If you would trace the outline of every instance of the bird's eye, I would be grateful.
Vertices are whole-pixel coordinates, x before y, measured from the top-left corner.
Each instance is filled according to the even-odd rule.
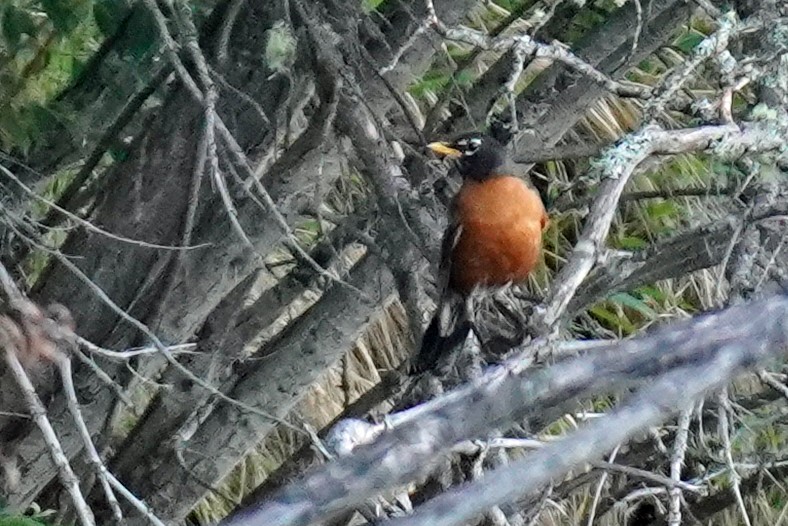
[[[462,151],[464,156],[470,156],[475,154],[482,143],[482,139],[475,137],[468,139],[463,139]],[[460,144],[458,141],[458,145]]]

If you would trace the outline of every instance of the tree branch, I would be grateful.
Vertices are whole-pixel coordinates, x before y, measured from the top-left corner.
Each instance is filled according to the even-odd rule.
[[[239,515],[223,523],[228,526],[244,524],[274,526],[306,525],[353,507],[382,490],[403,484],[426,471],[435,457],[459,441],[482,436],[491,430],[561,405],[566,399],[599,394],[612,388],[638,384],[665,375],[634,402],[608,419],[600,419],[561,444],[538,453],[538,462],[510,466],[498,485],[497,472],[470,486],[470,494],[449,493],[405,524],[452,524],[526,492],[522,481],[526,481],[530,492],[578,462],[587,461],[625,439],[634,432],[663,418],[687,401],[728,380],[735,373],[781,351],[788,342],[788,299],[780,297],[729,309],[664,328],[652,335],[622,342],[592,356],[558,364],[535,376],[522,372],[522,354],[485,374],[473,386],[465,387],[400,414],[394,427],[382,434],[373,444],[359,448],[354,454],[317,469],[303,481],[291,485],[253,512]],[[444,512],[451,522],[439,522]],[[490,484],[486,493],[481,484]]]

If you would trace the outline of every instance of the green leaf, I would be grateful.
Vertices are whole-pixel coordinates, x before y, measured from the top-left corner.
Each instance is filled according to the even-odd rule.
[[[608,297],[610,301],[632,309],[649,318],[653,318],[657,317],[657,313],[645,303],[641,300],[627,293],[616,293]]]
[[[415,97],[423,97],[427,92],[438,93],[450,83],[451,79],[451,75],[441,71],[435,70],[426,73],[422,78],[414,83],[409,89],[410,93]]]
[[[673,217],[678,214],[678,209],[675,202],[666,200],[664,201],[651,203],[647,207],[647,214],[650,219],[655,219]]]
[[[127,159],[129,155],[128,150],[124,147],[118,146],[114,146],[110,148],[109,147],[108,152],[112,158],[116,162],[122,162]]]
[[[589,309],[589,312],[599,320],[605,324],[610,329],[622,333],[630,333],[636,329],[631,322],[625,316],[621,316],[610,311],[609,309],[602,305],[598,305]]]
[[[704,39],[703,35],[693,31],[686,34],[679,38],[677,42],[675,43],[675,47],[687,54],[688,54]]]
[[[636,292],[639,296],[653,299],[655,302],[660,303],[666,301],[666,296],[664,292],[657,288],[653,286],[644,286],[636,289]]]
[[[647,246],[649,244],[644,239],[632,236],[624,236],[618,239],[618,243],[619,247],[625,249],[630,250],[634,250],[641,249]]]
[[[455,82],[461,87],[467,88],[473,85],[474,79],[474,74],[470,69],[466,69],[461,71],[455,75]]]
[[[664,68],[659,62],[650,58],[642,60],[637,67],[641,70],[646,73],[652,74],[656,74],[663,70]]]
[[[385,0],[361,0],[361,6],[364,13],[370,13],[378,8]]]
[[[514,9],[515,5],[514,1],[508,0],[496,0],[494,3],[502,8],[510,11]]]
[[[2,12],[2,35],[11,48],[14,49],[21,43],[22,35],[26,34],[35,39],[37,32],[37,28],[33,19],[28,11],[16,7],[12,5],[8,5]]]

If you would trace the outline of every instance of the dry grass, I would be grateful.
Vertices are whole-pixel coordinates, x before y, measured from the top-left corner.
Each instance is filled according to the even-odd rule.
[[[412,343],[404,310],[398,300],[391,298],[349,352],[332,367],[323,373],[289,415],[287,421],[305,423],[319,429],[329,423],[349,405],[379,381],[381,372],[395,368],[407,355]],[[306,443],[304,436],[279,425],[276,430],[264,439],[260,445],[221,483],[222,492],[233,496],[239,500],[251,490],[264,481],[266,477]],[[209,524],[224,517],[235,505],[221,496],[213,494],[206,497],[195,509],[194,516],[203,524]]]

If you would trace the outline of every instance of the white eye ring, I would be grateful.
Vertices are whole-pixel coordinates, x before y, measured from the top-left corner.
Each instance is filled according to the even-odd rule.
[[[470,156],[475,154],[482,143],[482,139],[477,137],[473,137],[468,140],[463,139],[457,143],[465,148],[463,151],[463,156]]]

